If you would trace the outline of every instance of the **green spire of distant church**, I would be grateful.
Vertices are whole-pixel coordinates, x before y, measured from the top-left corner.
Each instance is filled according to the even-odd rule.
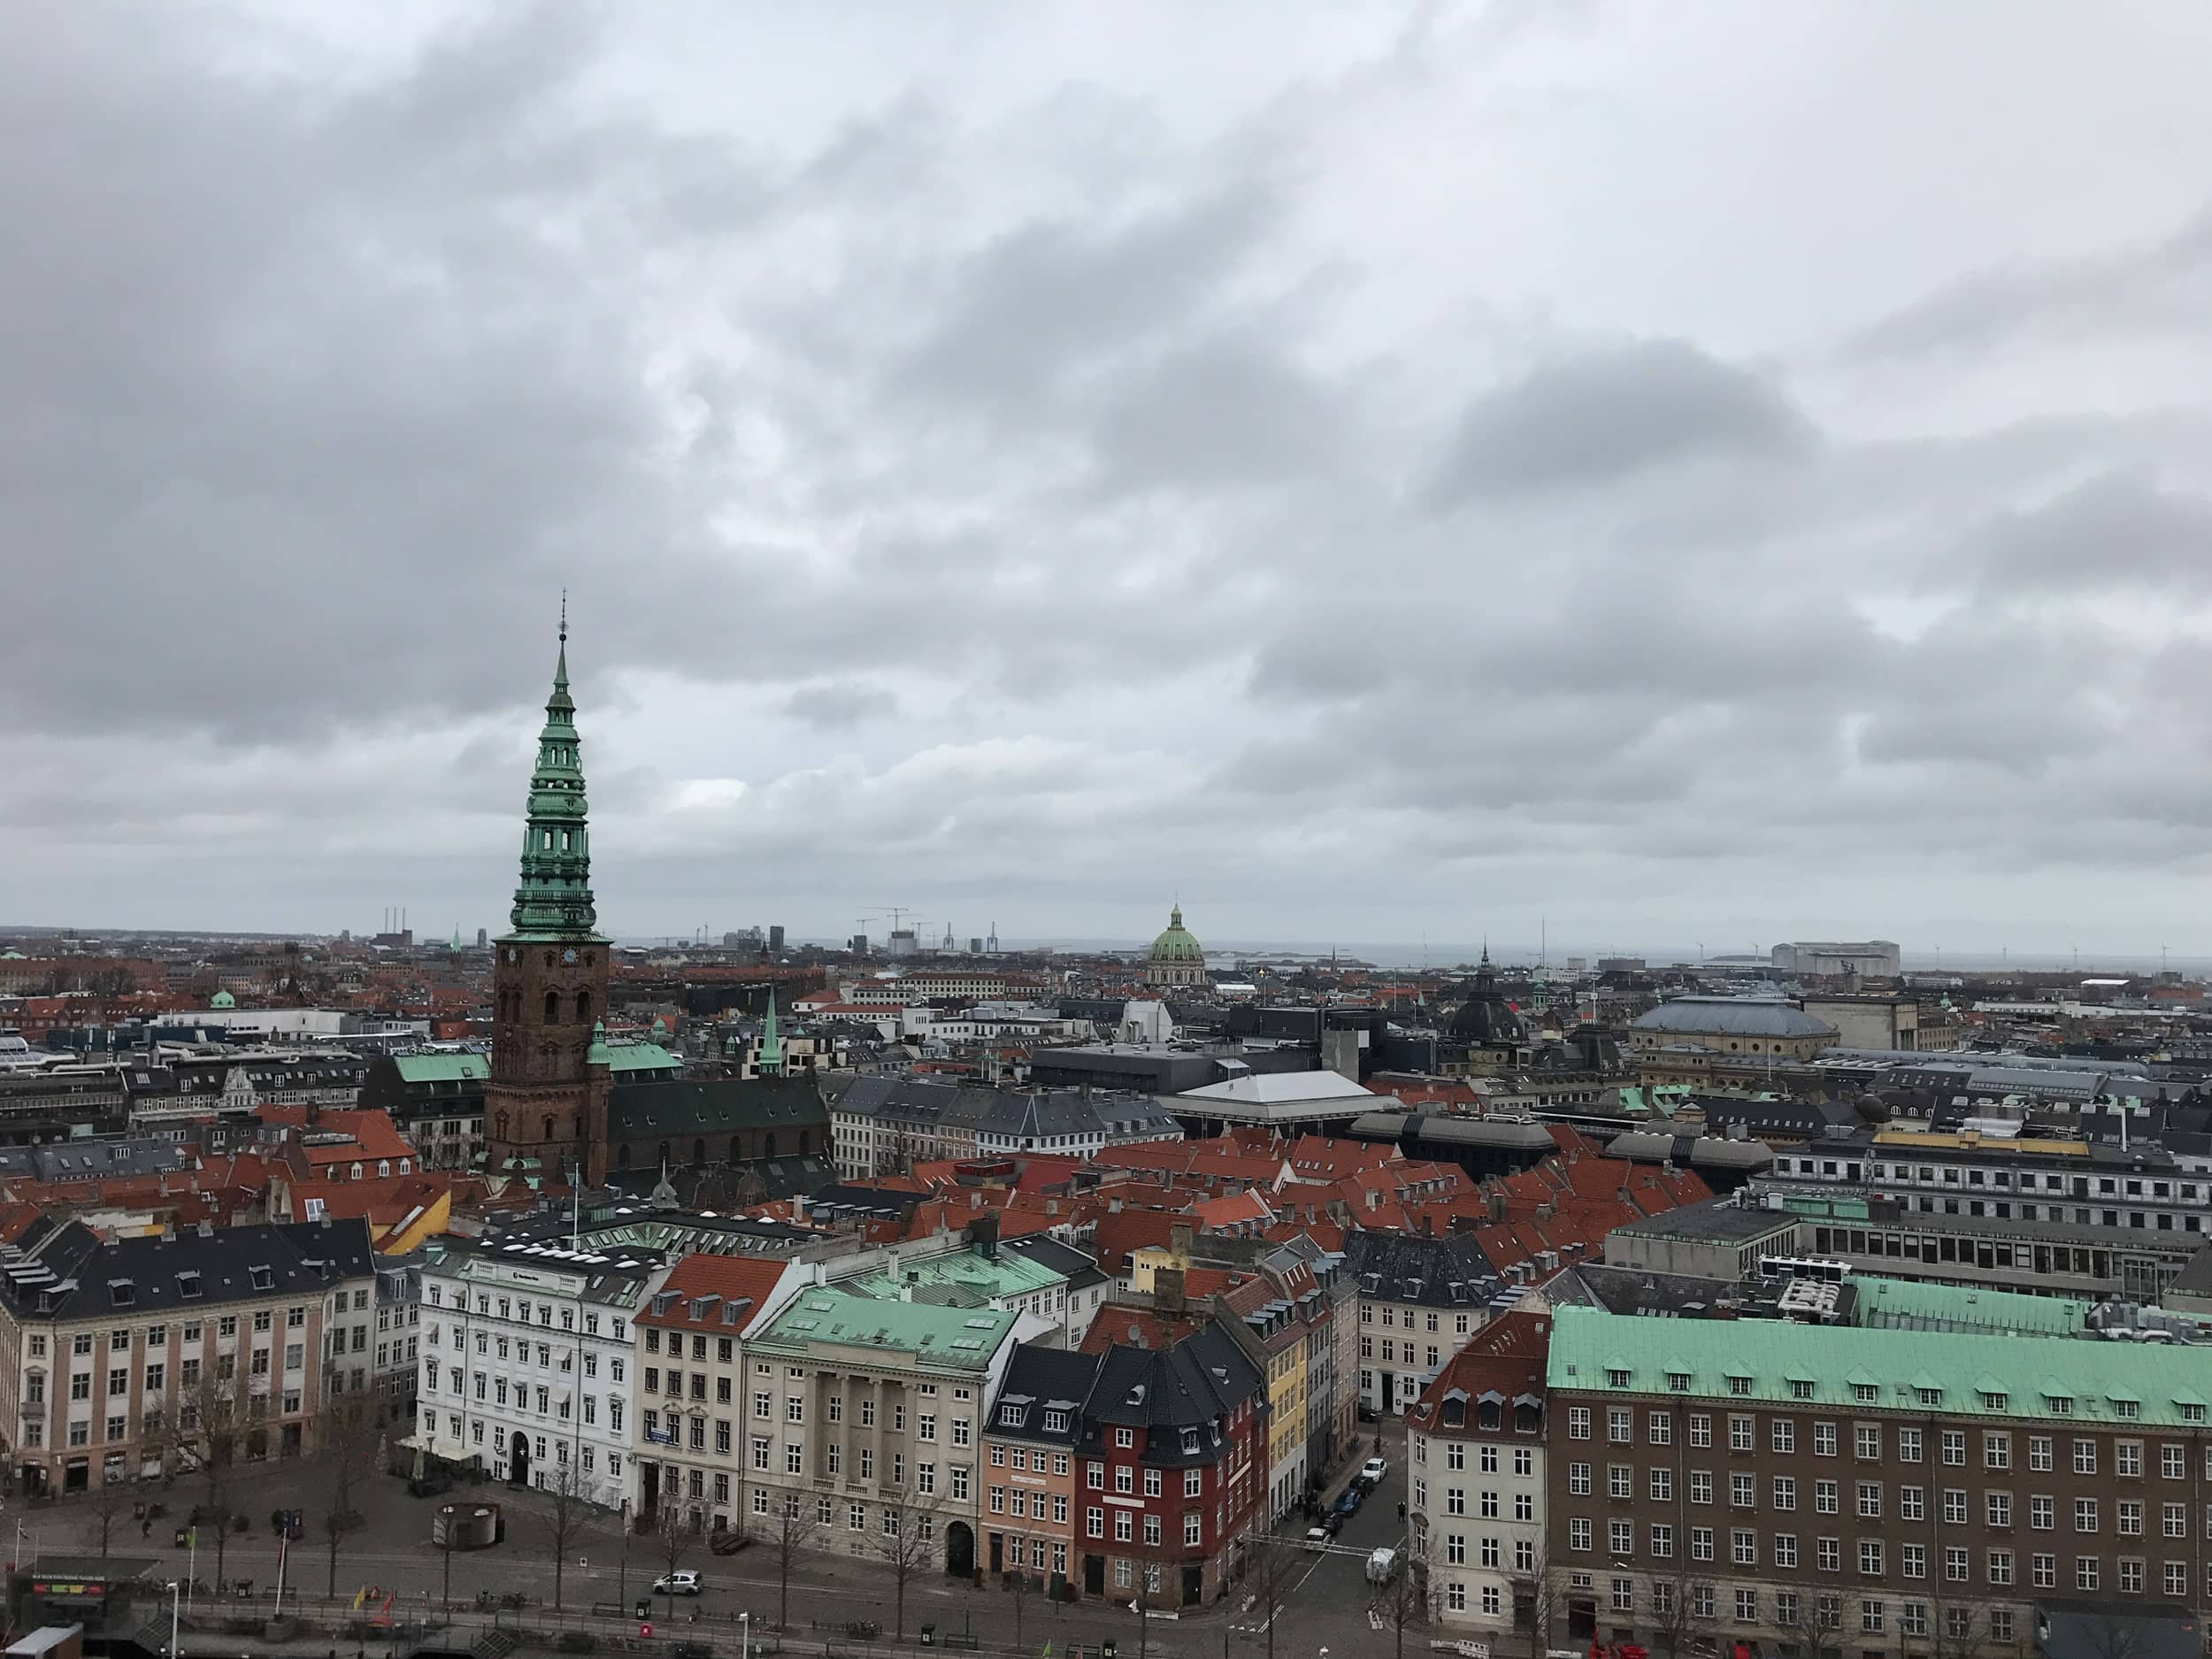
[[[590,887],[586,793],[565,664],[565,601],[564,597],[557,668],[528,800],[520,879],[511,918],[514,934],[534,937],[582,939],[595,937],[595,910]]]
[[[778,1029],[775,999],[772,988],[769,995],[761,1042],[756,1069],[761,1075],[780,1075],[781,1071],[781,1049]]]

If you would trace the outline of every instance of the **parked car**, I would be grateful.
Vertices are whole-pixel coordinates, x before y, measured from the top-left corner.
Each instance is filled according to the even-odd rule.
[[[1346,1487],[1333,1507],[1335,1514],[1348,1517],[1356,1512],[1363,1497],[1359,1486],[1355,1484]]]
[[[1333,1531],[1326,1525],[1317,1525],[1307,1531],[1303,1540],[1304,1548],[1310,1550],[1322,1550],[1327,1548],[1333,1537]]]
[[[1366,1577],[1369,1582],[1378,1585],[1388,1584],[1395,1575],[1399,1563],[1398,1553],[1394,1548],[1381,1547],[1372,1551],[1366,1563]]]
[[[1360,1478],[1371,1491],[1379,1485],[1387,1475],[1389,1467],[1386,1458],[1378,1455],[1367,1459],[1362,1467]]]
[[[1346,1514],[1340,1510],[1332,1510],[1323,1517],[1321,1525],[1332,1538],[1335,1537],[1341,1530],[1347,1517]]]
[[[663,1595],[699,1595],[703,1588],[700,1572],[691,1570],[683,1570],[663,1575],[655,1580],[650,1594]]]

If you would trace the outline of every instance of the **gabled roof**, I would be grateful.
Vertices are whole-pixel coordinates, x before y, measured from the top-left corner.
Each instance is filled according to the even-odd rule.
[[[1102,1362],[1098,1355],[1023,1344],[1010,1357],[1001,1390],[982,1432],[995,1436],[1072,1446],[1081,1434],[1083,1407],[1093,1393]],[[1010,1406],[1018,1413],[1018,1421],[1006,1422]]]
[[[637,1313],[635,1324],[737,1337],[767,1311],[789,1263],[782,1260],[749,1256],[695,1254],[679,1260],[649,1305]]]

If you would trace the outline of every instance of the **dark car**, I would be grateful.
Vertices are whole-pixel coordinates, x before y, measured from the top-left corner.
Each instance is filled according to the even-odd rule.
[[[1331,1537],[1336,1536],[1340,1531],[1347,1518],[1346,1513],[1340,1509],[1330,1511],[1323,1519],[1320,1525]]]
[[[1356,1512],[1362,1502],[1363,1494],[1356,1483],[1347,1487],[1336,1502],[1333,1510],[1340,1516],[1348,1517]]]

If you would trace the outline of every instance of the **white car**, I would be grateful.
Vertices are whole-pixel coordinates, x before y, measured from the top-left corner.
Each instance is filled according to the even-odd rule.
[[[685,1569],[656,1578],[650,1594],[663,1595],[700,1595],[703,1588],[700,1572]]]
[[[1317,1525],[1309,1529],[1304,1537],[1303,1546],[1307,1550],[1325,1551],[1332,1542],[1332,1535],[1326,1527]]]
[[[1387,1474],[1389,1466],[1386,1459],[1379,1455],[1369,1458],[1362,1466],[1360,1479],[1368,1485],[1371,1490],[1379,1486]]]

